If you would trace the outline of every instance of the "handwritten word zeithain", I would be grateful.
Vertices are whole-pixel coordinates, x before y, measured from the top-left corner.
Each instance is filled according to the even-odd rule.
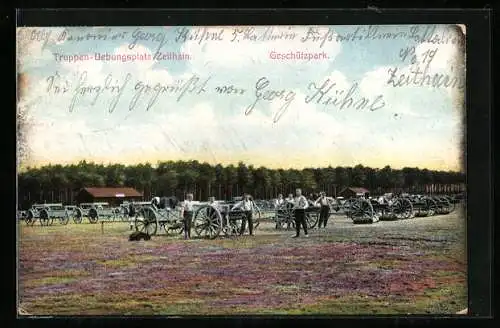
[[[400,67],[393,67],[388,69],[388,79],[386,84],[393,87],[404,87],[408,86],[440,88],[452,88],[463,89],[465,86],[465,76],[462,72],[455,72],[454,66],[450,64],[449,72],[440,72],[430,73],[431,68],[430,66],[439,50],[439,48],[428,49],[417,57],[416,48],[414,46],[401,49],[399,55],[403,63],[409,61],[410,65],[407,71],[401,72]]]

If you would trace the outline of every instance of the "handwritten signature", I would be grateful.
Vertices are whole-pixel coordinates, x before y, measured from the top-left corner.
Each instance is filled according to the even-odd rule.
[[[272,122],[277,123],[285,115],[296,98],[297,92],[291,89],[272,87],[271,80],[267,77],[261,77],[257,80],[251,93],[247,93],[245,88],[231,85],[209,88],[209,83],[213,76],[203,77],[193,75],[186,79],[177,80],[169,84],[151,83],[139,80],[132,82],[133,76],[129,73],[119,80],[111,74],[107,75],[102,83],[93,84],[88,81],[88,71],[84,71],[76,77],[76,84],[68,79],[63,79],[58,72],[46,78],[47,86],[46,92],[52,96],[67,94],[71,95],[70,103],[68,109],[71,114],[85,99],[90,100],[90,106],[94,107],[105,92],[112,97],[107,110],[110,114],[114,112],[129,85],[133,85],[132,96],[128,105],[128,110],[131,111],[138,107],[138,103],[145,103],[145,110],[149,111],[159,100],[161,95],[175,96],[175,101],[179,102],[189,95],[196,96],[212,91],[220,95],[236,97],[244,97],[248,94],[251,95],[251,101],[244,111],[245,116],[251,115],[253,111],[264,103],[279,102],[279,106],[272,116]],[[383,95],[379,95],[373,98],[362,97],[358,92],[358,82],[353,83],[347,90],[338,88],[335,81],[327,79],[323,83],[311,82],[307,85],[308,92],[304,100],[305,104],[312,103],[335,107],[341,110],[350,108],[359,110],[366,109],[373,111],[383,108],[386,104]]]

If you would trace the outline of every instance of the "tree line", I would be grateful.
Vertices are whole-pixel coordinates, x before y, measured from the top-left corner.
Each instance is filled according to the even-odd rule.
[[[49,165],[37,168],[30,168],[18,174],[19,203],[48,202],[57,202],[72,203],[77,192],[84,187],[132,187],[143,193],[146,200],[154,196],[175,196],[183,198],[186,192],[193,192],[197,200],[205,200],[214,195],[217,199],[228,199],[246,192],[251,193],[255,199],[270,199],[281,193],[285,196],[300,187],[307,193],[326,191],[329,195],[334,196],[346,187],[366,187],[373,195],[397,190],[415,193],[424,193],[429,191],[429,186],[433,186],[432,192],[458,192],[465,180],[464,174],[450,171],[437,171],[415,168],[394,169],[389,166],[380,169],[357,165],[353,167],[339,167],[292,169],[272,169],[247,165],[241,162],[236,165],[212,165],[195,161],[170,161],[160,162],[154,166],[148,163],[135,165],[112,164],[108,165],[98,164],[91,162],[82,161],[77,164],[67,165]]]

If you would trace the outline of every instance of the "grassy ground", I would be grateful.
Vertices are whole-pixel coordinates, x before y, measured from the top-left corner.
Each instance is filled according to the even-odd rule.
[[[342,216],[331,218],[327,231],[312,231],[309,238],[292,239],[293,231],[276,231],[271,224],[261,224],[255,237],[241,237],[237,239],[195,240],[184,241],[177,236],[158,235],[149,241],[129,242],[127,238],[130,231],[126,223],[110,223],[105,225],[102,233],[100,224],[87,224],[44,227],[19,225],[19,302],[22,309],[32,315],[118,315],[233,314],[416,314],[455,313],[467,307],[465,235],[464,217],[455,212],[449,215],[390,222],[381,222],[371,225],[354,225]]]

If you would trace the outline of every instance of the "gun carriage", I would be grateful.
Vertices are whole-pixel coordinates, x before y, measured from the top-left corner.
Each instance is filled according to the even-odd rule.
[[[413,204],[409,199],[402,197],[393,197],[389,195],[385,195],[379,199],[368,199],[363,197],[347,199],[343,206],[344,211],[348,217],[351,218],[355,224],[370,223],[374,223],[380,220],[395,220],[408,219],[413,216]]]
[[[436,202],[437,207],[436,210],[436,214],[448,214],[454,211],[455,207],[455,204],[451,198],[452,197],[446,196],[437,196],[433,197]]]
[[[111,207],[108,202],[96,202],[94,203],[81,203],[75,210],[74,219],[76,223],[82,223],[83,218],[87,218],[90,223],[97,223],[99,219],[115,220],[117,218],[121,216],[119,209]]]
[[[193,222],[193,227],[196,234],[198,236],[211,239],[218,237],[221,233],[227,236],[234,236],[238,235],[243,221],[245,218],[246,213],[242,210],[238,208],[233,208],[235,201],[229,202],[218,201],[218,202],[207,203],[201,204],[195,211]],[[257,229],[260,224],[262,216],[262,212],[259,206],[254,203],[253,220],[253,228]]]
[[[66,225],[69,221],[70,216],[72,211],[70,206],[64,206],[60,203],[56,203],[52,204],[35,204],[28,210],[26,215],[25,220],[28,225],[34,225],[35,221],[38,220],[42,226],[47,226],[53,224],[55,220],[58,220],[60,224]]]
[[[404,197],[395,197],[391,194],[387,194],[377,199],[370,199],[371,204],[373,208],[375,214],[381,221],[388,220],[399,220],[412,218],[414,215],[412,202],[408,198]]]
[[[217,238],[221,233],[227,236],[238,235],[245,212],[238,209],[232,209],[234,202],[207,202],[201,203],[194,204],[194,213],[193,217],[192,228],[197,236],[212,239]],[[149,203],[139,208],[135,223],[136,230],[144,232],[150,235],[155,235],[162,230],[167,233],[182,233],[184,230],[184,219],[181,215],[181,209],[175,204],[170,204],[164,208]],[[256,205],[253,215],[254,229],[256,229],[260,223],[261,211]]]
[[[434,198],[429,196],[415,195],[405,197],[412,203],[415,217],[420,217],[431,216],[435,215],[438,209],[438,204]]]
[[[180,209],[174,204],[168,204],[165,206],[158,206],[149,202],[142,202],[140,203],[133,203],[132,207],[137,213],[134,219],[135,230],[152,235],[157,235],[162,230],[166,233],[183,233],[183,220]]]
[[[276,229],[282,229],[286,226],[288,228],[295,228],[294,205],[291,201],[285,200],[284,202],[276,207],[274,216],[275,226]],[[310,229],[314,228],[317,224],[319,219],[320,210],[321,208],[310,202],[308,207],[305,211],[305,218],[307,227]],[[330,203],[330,215],[333,211],[333,203]]]

